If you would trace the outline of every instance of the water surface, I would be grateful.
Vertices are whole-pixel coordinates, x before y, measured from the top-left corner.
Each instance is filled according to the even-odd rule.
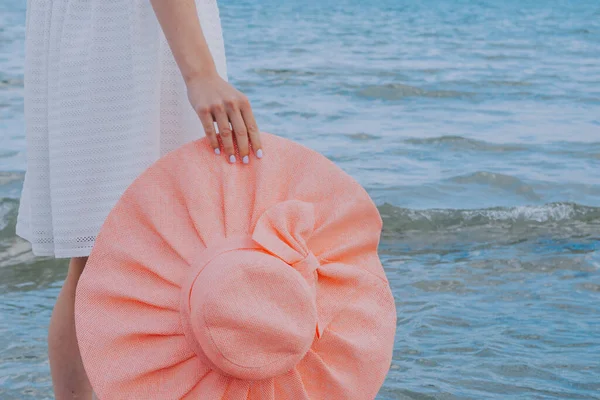
[[[406,1],[309,0],[301,2],[221,0],[230,81],[250,97],[260,128],[298,141],[321,152],[358,180],[375,200],[385,221],[380,253],[394,292],[399,317],[393,365],[378,399],[600,399],[600,109],[600,5],[597,1],[521,0],[492,1],[440,0]],[[52,306],[66,272],[66,261],[32,257],[27,243],[14,236],[14,226],[25,165],[25,141],[23,127],[23,42],[25,1],[0,0],[0,305],[0,399],[50,399],[51,394],[45,337]]]

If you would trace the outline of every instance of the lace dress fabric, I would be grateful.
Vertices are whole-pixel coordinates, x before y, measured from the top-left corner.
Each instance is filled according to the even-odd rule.
[[[161,156],[185,143],[204,136],[202,125],[189,103],[184,83],[149,0],[28,0],[26,15],[25,62],[25,117],[27,165],[18,213],[16,234],[30,242],[34,255],[64,258],[89,255],[98,232],[108,213],[126,188],[138,175]],[[215,0],[196,0],[200,22],[220,76],[227,80],[226,60],[218,6]]]

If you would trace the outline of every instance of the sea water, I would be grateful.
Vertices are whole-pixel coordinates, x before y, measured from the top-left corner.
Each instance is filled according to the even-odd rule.
[[[230,82],[250,98],[260,129],[298,141],[324,154],[364,185],[378,206],[385,223],[379,251],[396,299],[398,322],[393,364],[378,399],[600,399],[600,1],[520,0],[335,0],[276,1],[272,0],[220,0]],[[66,273],[66,261],[32,256],[27,243],[15,236],[16,213],[26,163],[23,112],[23,53],[25,1],[0,0],[0,399],[50,399],[52,395],[46,349],[46,331],[53,304]]]

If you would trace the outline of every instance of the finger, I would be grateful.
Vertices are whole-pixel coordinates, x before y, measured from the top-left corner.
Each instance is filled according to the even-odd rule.
[[[232,131],[227,114],[223,106],[214,106],[213,109],[213,115],[216,121],[223,146],[224,151],[228,158],[231,163],[235,162],[235,151],[233,141],[233,135]]]
[[[239,151],[243,163],[248,164],[249,160],[248,140],[247,131],[244,121],[240,112],[239,108],[233,108],[229,115],[229,118],[233,127],[233,130]]]
[[[208,108],[197,111],[197,113],[201,121],[205,134],[208,138],[211,146],[216,154],[220,154],[219,144],[215,129],[213,116],[209,109]]]
[[[255,154],[258,158],[262,158],[263,154],[260,138],[260,132],[256,123],[249,101],[243,103],[241,109],[242,117],[244,120],[247,130],[249,139]]]

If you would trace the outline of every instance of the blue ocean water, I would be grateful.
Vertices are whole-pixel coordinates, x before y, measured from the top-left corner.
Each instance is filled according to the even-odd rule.
[[[385,223],[379,251],[397,300],[398,326],[393,364],[378,399],[600,399],[600,110],[600,2],[548,0],[435,0],[407,1],[309,0],[301,2],[221,0],[220,4],[231,84],[249,95],[260,129],[294,139],[326,155],[363,184],[379,207]],[[25,140],[23,128],[23,52],[25,1],[0,0],[0,399],[51,399],[45,337],[49,316],[66,271],[66,262],[32,256],[26,243],[13,234],[25,163]]]

